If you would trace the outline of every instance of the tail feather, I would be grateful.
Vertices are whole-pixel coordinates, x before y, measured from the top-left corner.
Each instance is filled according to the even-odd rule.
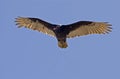
[[[58,41],[58,46],[61,48],[67,48],[68,47],[67,42],[62,41]]]

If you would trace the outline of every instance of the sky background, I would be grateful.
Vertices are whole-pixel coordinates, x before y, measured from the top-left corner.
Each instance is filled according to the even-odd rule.
[[[0,0],[0,56],[0,79],[120,79],[120,23],[120,0]],[[57,41],[56,39],[52,37],[39,32],[24,28],[18,29],[14,22],[16,17],[19,17],[17,16],[28,17],[36,17],[55,24],[69,24],[77,21],[84,20],[109,22],[112,26],[113,30],[110,34],[102,35],[93,35],[83,36],[78,38],[68,39],[68,48],[64,49],[59,48],[57,45]]]

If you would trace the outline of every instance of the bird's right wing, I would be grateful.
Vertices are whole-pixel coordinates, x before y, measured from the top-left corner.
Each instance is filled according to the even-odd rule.
[[[111,27],[108,26],[112,26],[106,22],[99,22],[85,21],[80,21],[72,24],[70,24],[65,26],[65,29],[66,27],[69,33],[67,34],[67,38],[72,38],[73,37],[86,35],[91,34],[103,34],[107,33],[111,31]]]
[[[54,34],[53,29],[57,26],[52,24],[51,24],[40,19],[36,18],[20,17],[16,18],[16,25],[18,25],[18,27],[23,27],[28,28],[34,30],[38,30],[36,31],[42,32],[46,34],[48,34],[54,36],[55,36],[55,32]]]

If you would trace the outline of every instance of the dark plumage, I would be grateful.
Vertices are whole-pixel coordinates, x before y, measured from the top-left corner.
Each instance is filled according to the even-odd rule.
[[[23,27],[23,26],[30,29],[36,30],[40,32],[44,32],[43,33],[51,35],[57,38],[58,42],[58,46],[62,48],[66,48],[68,46],[66,40],[66,38],[70,38],[78,36],[86,35],[91,34],[102,34],[109,33],[111,31],[111,27],[108,26],[112,26],[106,22],[99,22],[85,21],[81,21],[71,24],[65,25],[59,26],[61,25],[52,24],[37,18],[22,17],[18,17],[17,19],[16,17],[16,23],[18,26],[19,27]]]

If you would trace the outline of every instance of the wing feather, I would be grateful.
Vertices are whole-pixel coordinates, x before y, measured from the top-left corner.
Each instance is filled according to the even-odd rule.
[[[17,24],[19,28],[22,27],[28,28],[34,30],[38,30],[36,31],[42,32],[46,34],[48,34],[54,36],[55,36],[55,32],[54,34],[53,29],[58,26],[55,26],[57,25],[51,24],[49,23],[37,18],[33,18],[23,17],[20,17],[16,18],[16,26]]]
[[[73,37],[86,35],[91,34],[105,34],[111,32],[111,29],[113,29],[109,26],[112,26],[106,22],[99,22],[85,21],[80,21],[75,23],[67,25],[66,24],[66,28],[69,29],[69,34],[68,32],[67,38],[72,38]]]

